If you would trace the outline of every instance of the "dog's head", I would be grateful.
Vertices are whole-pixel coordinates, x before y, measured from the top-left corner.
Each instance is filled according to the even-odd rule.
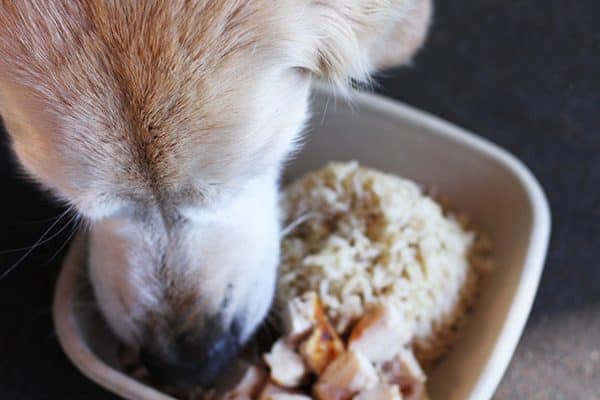
[[[0,2],[0,111],[19,160],[34,178],[72,205],[90,222],[90,276],[99,304],[112,329],[125,342],[138,349],[152,373],[165,380],[181,384],[188,382],[210,383],[264,318],[273,296],[279,245],[276,183],[281,163],[294,147],[306,119],[311,79],[327,79],[342,87],[352,80],[363,80],[377,67],[403,63],[421,44],[429,18],[429,0],[285,0],[278,2],[225,0],[221,1],[41,1]]]

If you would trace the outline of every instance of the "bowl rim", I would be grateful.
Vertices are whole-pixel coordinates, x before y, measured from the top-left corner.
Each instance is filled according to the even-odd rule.
[[[148,400],[176,400],[176,399],[136,380],[103,362],[87,345],[80,335],[72,313],[77,285],[81,271],[80,267],[86,254],[86,246],[87,234],[83,231],[79,231],[71,244],[56,285],[53,306],[53,317],[55,329],[60,345],[69,359],[81,373],[102,387],[118,395],[131,400],[141,399]]]
[[[521,184],[532,212],[532,224],[527,251],[515,292],[497,339],[484,368],[470,394],[469,399],[491,399],[504,374],[515,351],[531,310],[541,277],[547,252],[551,227],[551,221],[549,205],[541,186],[528,168],[512,154],[489,141],[428,113],[392,99],[371,93],[352,91],[349,100],[358,109],[368,109],[395,119],[401,119],[425,128],[434,136],[447,137],[497,162],[507,168]],[[110,367],[99,359],[84,342],[79,334],[72,313],[75,289],[84,252],[86,234],[79,233],[71,245],[56,285],[53,304],[53,320],[59,343],[69,359],[84,375],[104,388],[128,399],[175,400],[174,398],[139,382],[120,371]],[[336,96],[328,85],[316,84],[314,92],[327,96]]]

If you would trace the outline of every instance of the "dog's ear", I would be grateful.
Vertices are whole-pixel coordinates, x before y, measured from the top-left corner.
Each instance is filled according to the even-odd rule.
[[[414,53],[420,48],[427,32],[431,15],[431,0],[308,0],[310,4],[306,9],[309,14],[309,23],[315,35],[313,43],[316,47],[310,69],[314,73],[323,78],[338,84],[346,83],[352,80],[365,81],[375,71],[409,62]]]

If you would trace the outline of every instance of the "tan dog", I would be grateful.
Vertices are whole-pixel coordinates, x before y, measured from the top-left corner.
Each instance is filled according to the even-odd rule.
[[[25,168],[36,180],[73,206],[89,221],[91,242],[89,265],[92,282],[102,312],[118,337],[141,352],[142,359],[157,378],[180,385],[193,382],[210,384],[262,321],[272,301],[277,264],[280,229],[277,212],[277,181],[282,162],[292,152],[307,119],[311,81],[316,78],[329,80],[342,89],[352,80],[365,81],[374,69],[406,62],[422,43],[430,16],[430,0],[27,0],[0,0],[0,111],[18,157]]]

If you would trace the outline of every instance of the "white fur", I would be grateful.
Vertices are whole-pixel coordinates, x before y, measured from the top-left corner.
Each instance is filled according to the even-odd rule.
[[[171,273],[183,279],[187,276],[198,283],[198,308],[207,314],[219,310],[224,284],[233,284],[236,288],[233,300],[228,309],[228,318],[240,317],[244,319],[242,340],[247,339],[265,315],[272,298],[278,257],[279,223],[277,201],[276,176],[274,171],[251,180],[239,194],[210,213],[188,208],[181,213],[187,219],[177,232],[157,233],[157,229],[147,230],[149,222],[118,218],[106,218],[92,225],[90,233],[90,272],[102,310],[114,331],[125,341],[133,346],[137,346],[143,326],[138,324],[147,312],[164,313],[166,317],[172,310],[162,304],[162,286],[156,275],[157,260],[166,254],[170,245],[177,249],[177,259],[183,261],[170,264]],[[165,235],[177,238],[177,244],[164,240]],[[188,282],[194,288],[194,282]]]

